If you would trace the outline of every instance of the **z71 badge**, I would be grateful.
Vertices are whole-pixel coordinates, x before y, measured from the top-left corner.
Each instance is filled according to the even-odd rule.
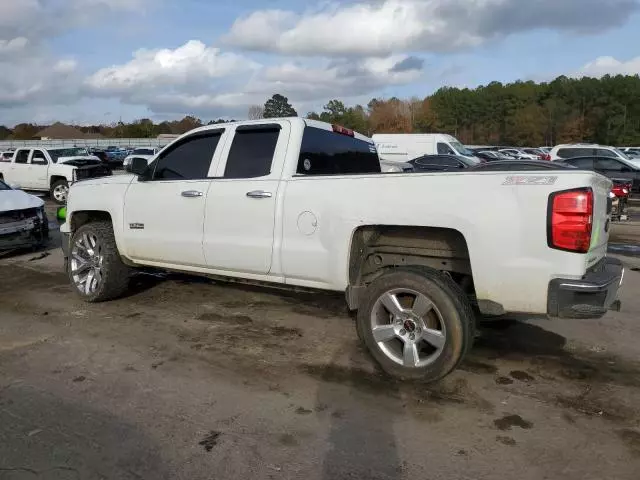
[[[557,180],[558,176],[510,176],[506,178],[502,185],[553,185]]]
[[[140,223],[130,223],[129,225],[130,229],[144,229],[144,224]]]

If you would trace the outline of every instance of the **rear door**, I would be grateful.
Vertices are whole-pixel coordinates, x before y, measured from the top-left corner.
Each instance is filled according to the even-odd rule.
[[[211,182],[206,202],[203,245],[207,266],[212,269],[262,275],[269,273],[272,262],[276,211],[280,182],[291,129],[289,121],[279,121],[271,123],[238,126],[230,132],[215,178]]]

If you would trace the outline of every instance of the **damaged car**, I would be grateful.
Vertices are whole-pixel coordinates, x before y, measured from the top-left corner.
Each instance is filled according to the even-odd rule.
[[[36,248],[45,244],[49,237],[48,220],[44,208],[44,200],[20,190],[13,188],[4,182],[0,180],[0,252],[24,248]]]
[[[102,163],[99,158],[88,154],[87,149],[78,147],[68,148],[24,148],[17,149],[10,163],[0,163],[0,180],[17,185],[26,190],[49,192],[51,198],[58,204],[65,204],[69,187],[74,182],[87,179],[113,175],[111,169]]]

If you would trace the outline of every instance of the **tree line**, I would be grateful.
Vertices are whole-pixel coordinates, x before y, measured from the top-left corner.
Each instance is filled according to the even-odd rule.
[[[578,79],[561,76],[550,82],[519,81],[506,84],[495,82],[472,89],[466,88],[444,87],[424,98],[374,98],[366,105],[347,106],[339,99],[329,100],[321,112],[308,112],[307,118],[339,124],[367,135],[378,133],[450,133],[466,144],[479,144],[529,146],[555,145],[560,143],[589,142],[616,145],[640,145],[640,76],[618,76]],[[156,123],[149,119],[142,119],[127,123],[76,127],[85,133],[100,134],[108,138],[154,138],[161,134],[181,134],[206,123],[191,115],[179,120]],[[250,106],[246,116],[251,119],[297,116],[297,112],[284,95],[276,94],[263,105]],[[0,139],[29,139],[46,126],[22,123],[11,129],[0,125]],[[234,120],[216,119],[206,124],[216,124]]]

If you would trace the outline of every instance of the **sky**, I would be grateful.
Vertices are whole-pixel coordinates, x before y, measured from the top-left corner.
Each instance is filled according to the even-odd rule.
[[[520,80],[548,81],[560,75],[599,77],[606,74],[640,74],[640,0],[269,0],[0,0],[0,125],[12,126],[21,122],[44,124],[59,121],[78,124],[109,123],[147,118],[158,121],[194,115],[205,120],[221,118],[246,118],[250,105],[262,104],[275,93],[287,96],[300,115],[319,110],[331,99],[338,98],[348,105],[367,104],[372,98],[425,97],[443,86],[474,87],[494,81],[509,82]]]

